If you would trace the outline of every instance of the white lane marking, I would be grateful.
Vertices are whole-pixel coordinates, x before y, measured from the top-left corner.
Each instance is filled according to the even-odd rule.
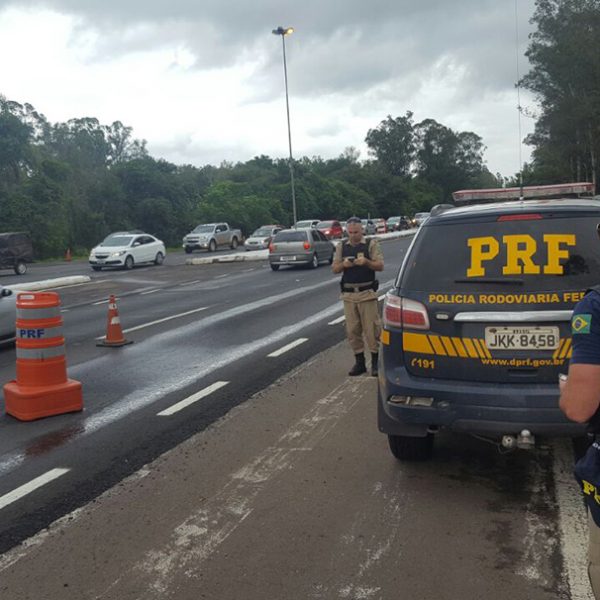
[[[158,324],[174,319],[186,316],[192,314],[200,312],[208,309],[208,307],[200,307],[200,308],[188,311],[167,317],[147,323],[136,326],[129,328],[123,330],[123,333],[127,333],[135,331]],[[103,340],[107,336],[101,336],[94,338],[97,340]]]
[[[108,298],[107,300],[98,301],[91,304],[94,306],[105,304],[109,302]]]
[[[267,357],[278,357],[290,350],[308,341],[308,338],[300,338],[290,343],[276,351],[273,352],[267,355]]]
[[[147,551],[141,559],[96,597],[103,597],[124,580],[135,588],[146,590],[145,599],[162,599],[171,587],[175,579],[185,573],[189,577],[201,570],[201,563],[210,557],[219,547],[245,520],[254,510],[255,501],[266,489],[276,477],[292,468],[299,457],[313,450],[354,406],[362,399],[361,388],[371,389],[371,382],[365,378],[360,381],[347,379],[323,398],[318,399],[302,417],[280,437],[276,444],[267,448],[237,471],[231,474],[227,483],[191,513],[187,518],[174,528],[169,539],[163,546]]]
[[[243,272],[251,272],[257,269],[255,268],[248,268],[250,269],[245,269],[241,271]]]
[[[192,281],[179,284],[181,287],[195,284],[201,282],[202,280],[198,279],[200,280],[194,280]]]
[[[70,309],[61,309],[60,312],[62,313],[69,312]]]
[[[328,325],[335,325],[339,323],[341,323],[345,321],[345,316],[343,315],[329,322]]]
[[[146,295],[155,293],[161,291],[160,287],[159,289],[155,289],[147,291],[141,292],[140,296],[141,295]]]
[[[337,302],[328,307],[296,323],[278,330],[263,338],[239,346],[213,360],[209,360],[201,367],[188,375],[182,376],[176,369],[171,376],[169,371],[163,371],[159,388],[152,384],[136,390],[84,420],[82,433],[72,438],[74,440],[91,434],[125,417],[154,403],[170,393],[176,392],[186,386],[194,384],[214,371],[232,364],[239,360],[304,331],[308,328],[339,313],[341,303]],[[337,282],[333,279],[315,285],[292,289],[290,291],[227,310],[194,323],[187,327],[187,333],[191,335],[200,333],[204,329],[272,304],[284,299]],[[14,452],[0,456],[0,476],[12,471],[22,464],[26,457],[23,452]],[[82,365],[71,367],[69,373],[74,376],[86,377],[87,373],[97,371],[98,368],[105,368],[105,358],[93,359]],[[159,342],[167,344],[178,339],[181,334],[179,327],[159,334]],[[160,363],[156,363],[156,371],[164,369],[164,357],[160,357]],[[104,335],[95,339],[104,339]]]
[[[213,279],[219,279],[230,276],[230,274],[228,273],[220,275],[214,277]]]
[[[0,497],[0,510],[34,491],[70,471],[70,469],[60,468],[55,468],[8,493]]]
[[[574,462],[570,439],[562,439],[553,441],[553,472],[558,510],[560,537],[564,567],[571,600],[594,600],[594,596],[591,590],[587,570],[587,546],[588,534],[587,515],[580,491],[572,473]]]
[[[164,410],[158,413],[157,416],[170,416],[180,411],[217,390],[229,384],[227,381],[217,381],[211,385]]]

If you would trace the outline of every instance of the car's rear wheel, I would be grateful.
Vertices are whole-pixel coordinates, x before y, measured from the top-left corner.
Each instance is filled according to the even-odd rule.
[[[217,248],[217,245],[215,240],[214,239],[209,242],[208,252],[215,252]]]
[[[98,266],[92,266],[92,270],[95,271],[101,271],[102,267]]]
[[[416,461],[421,461],[430,459],[432,455],[434,442],[434,435],[429,433],[424,437],[415,437],[388,435],[388,440],[390,449],[395,458],[399,460]]]
[[[310,264],[311,268],[316,269],[319,265],[317,254],[315,252],[312,257],[311,262]]]
[[[237,249],[238,245],[238,239],[235,237],[234,237],[231,242],[231,249]]]
[[[188,254],[192,253],[193,249],[194,248],[189,247],[185,247],[185,253]]]
[[[15,274],[20,275],[24,275],[27,271],[27,264],[23,261],[19,261],[14,265],[14,270]]]
[[[124,268],[127,270],[131,270],[133,268],[134,264],[134,260],[132,256],[130,255],[128,255],[125,260],[124,264]]]
[[[280,267],[280,265],[275,264],[271,264],[270,266],[273,271],[278,271]]]
[[[160,252],[159,251],[156,255],[154,262],[155,265],[162,265],[164,261],[164,255]]]

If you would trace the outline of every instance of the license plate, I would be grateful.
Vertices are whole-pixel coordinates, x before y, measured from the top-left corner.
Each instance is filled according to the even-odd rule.
[[[560,340],[559,329],[557,326],[549,326],[539,327],[525,326],[523,327],[486,327],[485,332],[485,336],[486,346],[491,350],[554,350],[558,348]]]
[[[296,256],[291,256],[283,257],[284,256],[280,257],[280,262],[292,262],[296,261]]]

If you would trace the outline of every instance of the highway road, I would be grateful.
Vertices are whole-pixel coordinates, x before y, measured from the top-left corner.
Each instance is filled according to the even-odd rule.
[[[326,264],[317,269],[289,268],[272,273],[266,261],[195,266],[169,263],[162,266],[141,266],[130,271],[105,271],[95,274],[91,283],[60,288],[70,377],[83,382],[84,412],[25,423],[5,415],[0,421],[0,497],[57,467],[70,471],[23,501],[14,502],[0,510],[0,551],[4,551],[93,498],[168,449],[207,426],[258,391],[320,351],[344,339],[338,281]],[[95,346],[106,330],[108,295],[116,294],[122,326],[132,345],[117,349]],[[389,287],[408,244],[407,239],[385,243],[389,266],[382,279]],[[90,271],[85,265],[41,265],[30,272],[42,278]],[[0,382],[6,383],[15,377],[15,349],[0,350]],[[215,390],[200,401],[169,416],[157,416],[162,411],[212,386]],[[268,356],[291,343],[299,344],[276,356]]]
[[[376,426],[376,382],[373,377],[346,378],[352,355],[345,344],[337,281],[328,268],[270,270],[265,262],[187,266],[183,263],[96,274],[91,283],[61,289],[70,376],[83,382],[85,411],[28,423],[0,417],[0,597],[5,600],[240,599],[390,599],[592,600],[585,572],[585,515],[570,473],[573,452],[566,440],[541,440],[535,452],[500,453],[495,446],[473,438],[441,433],[431,463],[400,463],[393,458]],[[95,342],[104,334],[108,294],[116,293],[123,328],[133,344],[120,349],[99,348]],[[383,242],[387,268],[381,276],[383,294],[396,274],[411,239]],[[14,349],[0,350],[0,382],[14,377]],[[61,272],[63,265],[39,265],[44,270]]]

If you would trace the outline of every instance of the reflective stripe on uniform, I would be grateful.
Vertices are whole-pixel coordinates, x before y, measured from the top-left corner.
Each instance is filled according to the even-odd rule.
[[[44,308],[21,308],[17,307],[16,311],[17,319],[30,320],[48,319],[60,316],[60,310],[58,305],[54,307]]]
[[[30,349],[32,348],[22,348],[17,345],[16,354],[17,359],[26,359],[41,360],[65,355],[65,347],[64,343],[59,345],[50,347]]]

